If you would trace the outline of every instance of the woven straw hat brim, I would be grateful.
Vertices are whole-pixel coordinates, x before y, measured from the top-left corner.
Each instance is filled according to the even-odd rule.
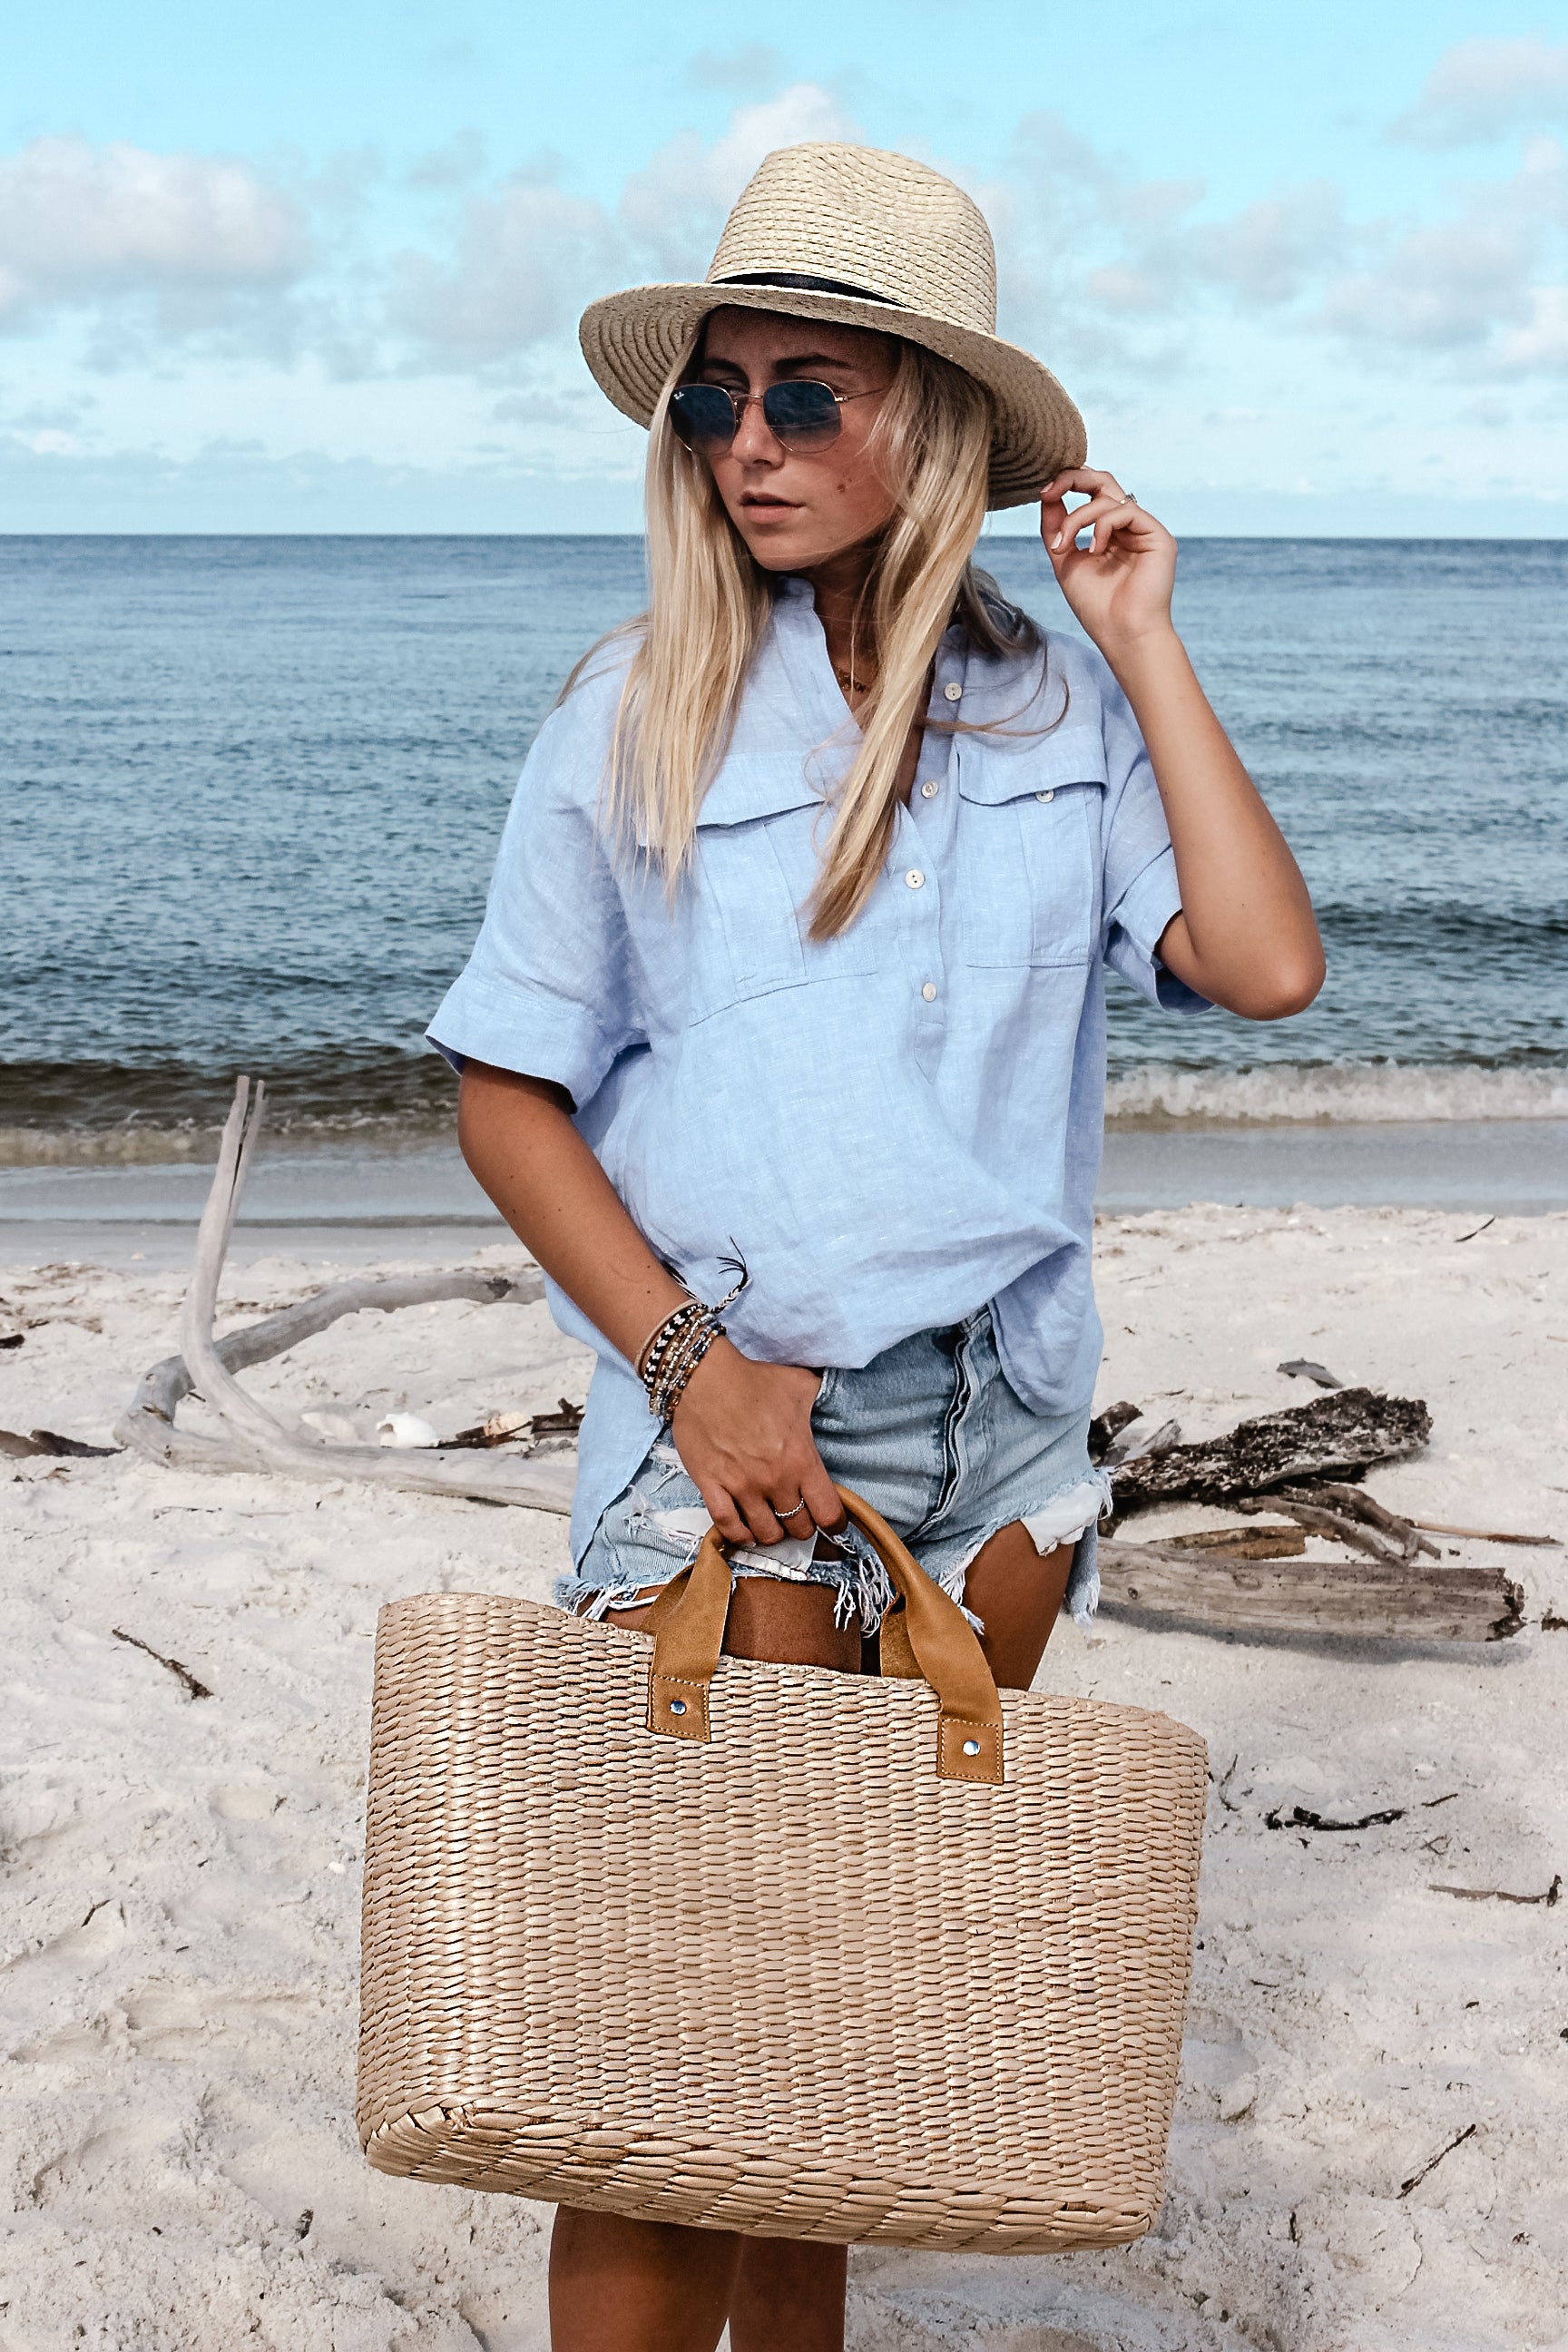
[[[1032,502],[1057,472],[1085,463],[1088,438],[1081,415],[1056,377],[1029,352],[998,337],[872,299],[765,286],[679,283],[640,286],[602,298],[584,313],[579,332],[584,355],[599,385],[617,408],[646,428],[650,424],[659,395],[701,318],[720,307],[743,307],[827,320],[895,335],[928,348],[971,374],[992,394],[995,413],[987,504],[994,509]]]

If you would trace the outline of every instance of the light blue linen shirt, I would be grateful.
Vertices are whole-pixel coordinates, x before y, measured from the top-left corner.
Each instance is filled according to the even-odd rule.
[[[597,823],[602,780],[626,656],[608,656],[547,719],[528,758],[501,842],[482,931],[428,1034],[457,1068],[467,1057],[557,1082],[627,1211],[657,1253],[710,1301],[749,1276],[725,1322],[737,1346],[760,1360],[858,1367],[914,1331],[953,1325],[990,1302],[1005,1375],[1027,1406],[1046,1415],[1077,1411],[1091,1398],[1102,1344],[1089,1279],[1093,1195],[1102,1146],[1106,961],[1155,1003],[1188,1011],[1205,1003],[1155,962],[1155,943],[1181,904],[1164,814],[1136,720],[1103,659],[1079,642],[1051,635],[1047,657],[980,656],[952,629],[938,649],[930,716],[960,730],[927,727],[913,791],[871,898],[846,934],[815,943],[801,911],[815,881],[829,794],[856,741],[806,582],[784,580],[748,682],[730,748],[702,802],[694,857],[671,906],[660,873],[636,853],[612,852]],[[618,1353],[552,1285],[556,1322],[598,1351],[582,1435],[571,1549],[579,1559],[605,1507],[629,1482],[658,1433],[640,1381]]]

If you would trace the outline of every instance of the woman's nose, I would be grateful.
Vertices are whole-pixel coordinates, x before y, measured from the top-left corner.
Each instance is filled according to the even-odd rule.
[[[779,463],[785,453],[766,422],[760,396],[753,394],[742,410],[731,455],[745,462]]]

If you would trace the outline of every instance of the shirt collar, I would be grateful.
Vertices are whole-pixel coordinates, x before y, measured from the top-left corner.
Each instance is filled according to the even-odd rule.
[[[773,579],[773,639],[793,698],[816,742],[841,737],[847,747],[858,737],[859,726],[846,703],[828,656],[825,634],[816,610],[810,582],[801,576],[785,574]],[[933,717],[952,719],[960,715],[958,704],[946,699],[942,689],[950,683],[966,686],[969,651],[963,629],[955,622],[944,633],[936,650]]]

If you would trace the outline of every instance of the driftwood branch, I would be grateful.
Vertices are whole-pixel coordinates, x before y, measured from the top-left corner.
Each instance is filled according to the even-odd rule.
[[[1375,1560],[1401,1563],[1412,1556],[1403,1543],[1390,1542],[1358,1517],[1327,1507],[1292,1489],[1284,1489],[1255,1500],[1238,1498],[1237,1507],[1243,1510],[1284,1511],[1304,1529],[1339,1541]]]
[[[1429,1890],[1468,1901],[1499,1901],[1518,1906],[1555,1907],[1562,1898],[1563,1876],[1557,1873],[1545,1891],[1535,1895],[1518,1894],[1500,1889],[1468,1888],[1442,1884],[1432,1884]]]
[[[1406,2197],[1450,2154],[1471,2138],[1479,2127],[1473,2121],[1423,2164],[1401,2184],[1397,2194],[1400,2200]],[[1474,1238],[1469,1234],[1461,1239]]]
[[[182,1353],[149,1371],[114,1433],[122,1442],[173,1467],[265,1472],[318,1481],[344,1478],[405,1490],[441,1493],[568,1514],[574,1477],[568,1467],[444,1449],[398,1450],[324,1443],[283,1423],[239,1385],[235,1371],[282,1352],[346,1314],[370,1307],[383,1311],[435,1298],[463,1297],[485,1304],[538,1297],[543,1286],[479,1273],[374,1277],[343,1283],[219,1341],[213,1336],[217,1292],[240,1197],[263,1114],[264,1088],[258,1084],[251,1111],[249,1079],[240,1078],[225,1129],[214,1181],[199,1227],[194,1271],[182,1318]],[[197,1391],[223,1423],[223,1435],[205,1438],[176,1429],[174,1414],[181,1400]]]
[[[1136,1456],[1115,1475],[1115,1505],[1118,1515],[1176,1499],[1216,1502],[1270,1492],[1281,1486],[1310,1485],[1419,1451],[1430,1435],[1430,1413],[1423,1401],[1389,1397],[1364,1387],[1335,1391],[1299,1406],[1242,1423],[1223,1437]]]
[[[37,1427],[27,1435],[0,1428],[0,1454],[16,1459],[39,1455],[67,1458],[107,1458],[120,1449],[113,1447],[100,1447]]]
[[[1141,1408],[1130,1402],[1123,1401],[1112,1404],[1091,1420],[1087,1435],[1087,1445],[1091,1462],[1099,1464],[1122,1430],[1142,1417]]]
[[[1303,1555],[1308,1537],[1300,1525],[1224,1528],[1200,1530],[1162,1538],[1162,1549],[1177,1552],[1199,1551],[1235,1559],[1269,1559]]]
[[[212,1691],[180,1661],[159,1652],[136,1635],[115,1626],[111,1631],[112,1637],[143,1653],[174,1675],[193,1700],[212,1697]]]
[[[478,1304],[530,1303],[542,1295],[542,1280],[537,1276],[509,1276],[468,1269],[355,1277],[341,1282],[214,1342],[221,1362],[231,1374],[282,1354],[350,1314],[367,1311],[390,1312],[411,1306],[459,1298]],[[195,1434],[174,1425],[178,1406],[195,1391],[196,1383],[182,1355],[174,1355],[150,1369],[114,1429],[118,1439],[171,1467],[228,1468],[254,1466],[247,1449],[231,1437]]]
[[[1265,1814],[1265,1826],[1270,1830],[1303,1830],[1330,1832],[1360,1832],[1371,1827],[1391,1824],[1405,1817],[1405,1807],[1375,1811],[1353,1819],[1339,1820],[1327,1818],[1315,1811],[1297,1804],[1287,1817],[1281,1808],[1276,1808]]]
[[[1523,1590],[1496,1567],[1445,1566],[1436,1568],[1398,1560],[1239,1560],[1214,1551],[1184,1550],[1102,1539],[1098,1549],[1104,1604],[1110,1611],[1180,1619],[1209,1630],[1482,1643],[1510,1638],[1523,1623]]]
[[[1410,1522],[1415,1528],[1460,1538],[1497,1544],[1533,1547],[1561,1548],[1560,1538],[1545,1535],[1483,1529],[1428,1521],[1422,1519]]]
[[[1325,1506],[1386,1533],[1395,1540],[1402,1557],[1409,1559],[1422,1553],[1435,1560],[1441,1557],[1438,1548],[1426,1541],[1418,1530],[1418,1524],[1381,1504],[1363,1487],[1331,1483],[1317,1484],[1310,1491],[1283,1490],[1291,1501]]]

